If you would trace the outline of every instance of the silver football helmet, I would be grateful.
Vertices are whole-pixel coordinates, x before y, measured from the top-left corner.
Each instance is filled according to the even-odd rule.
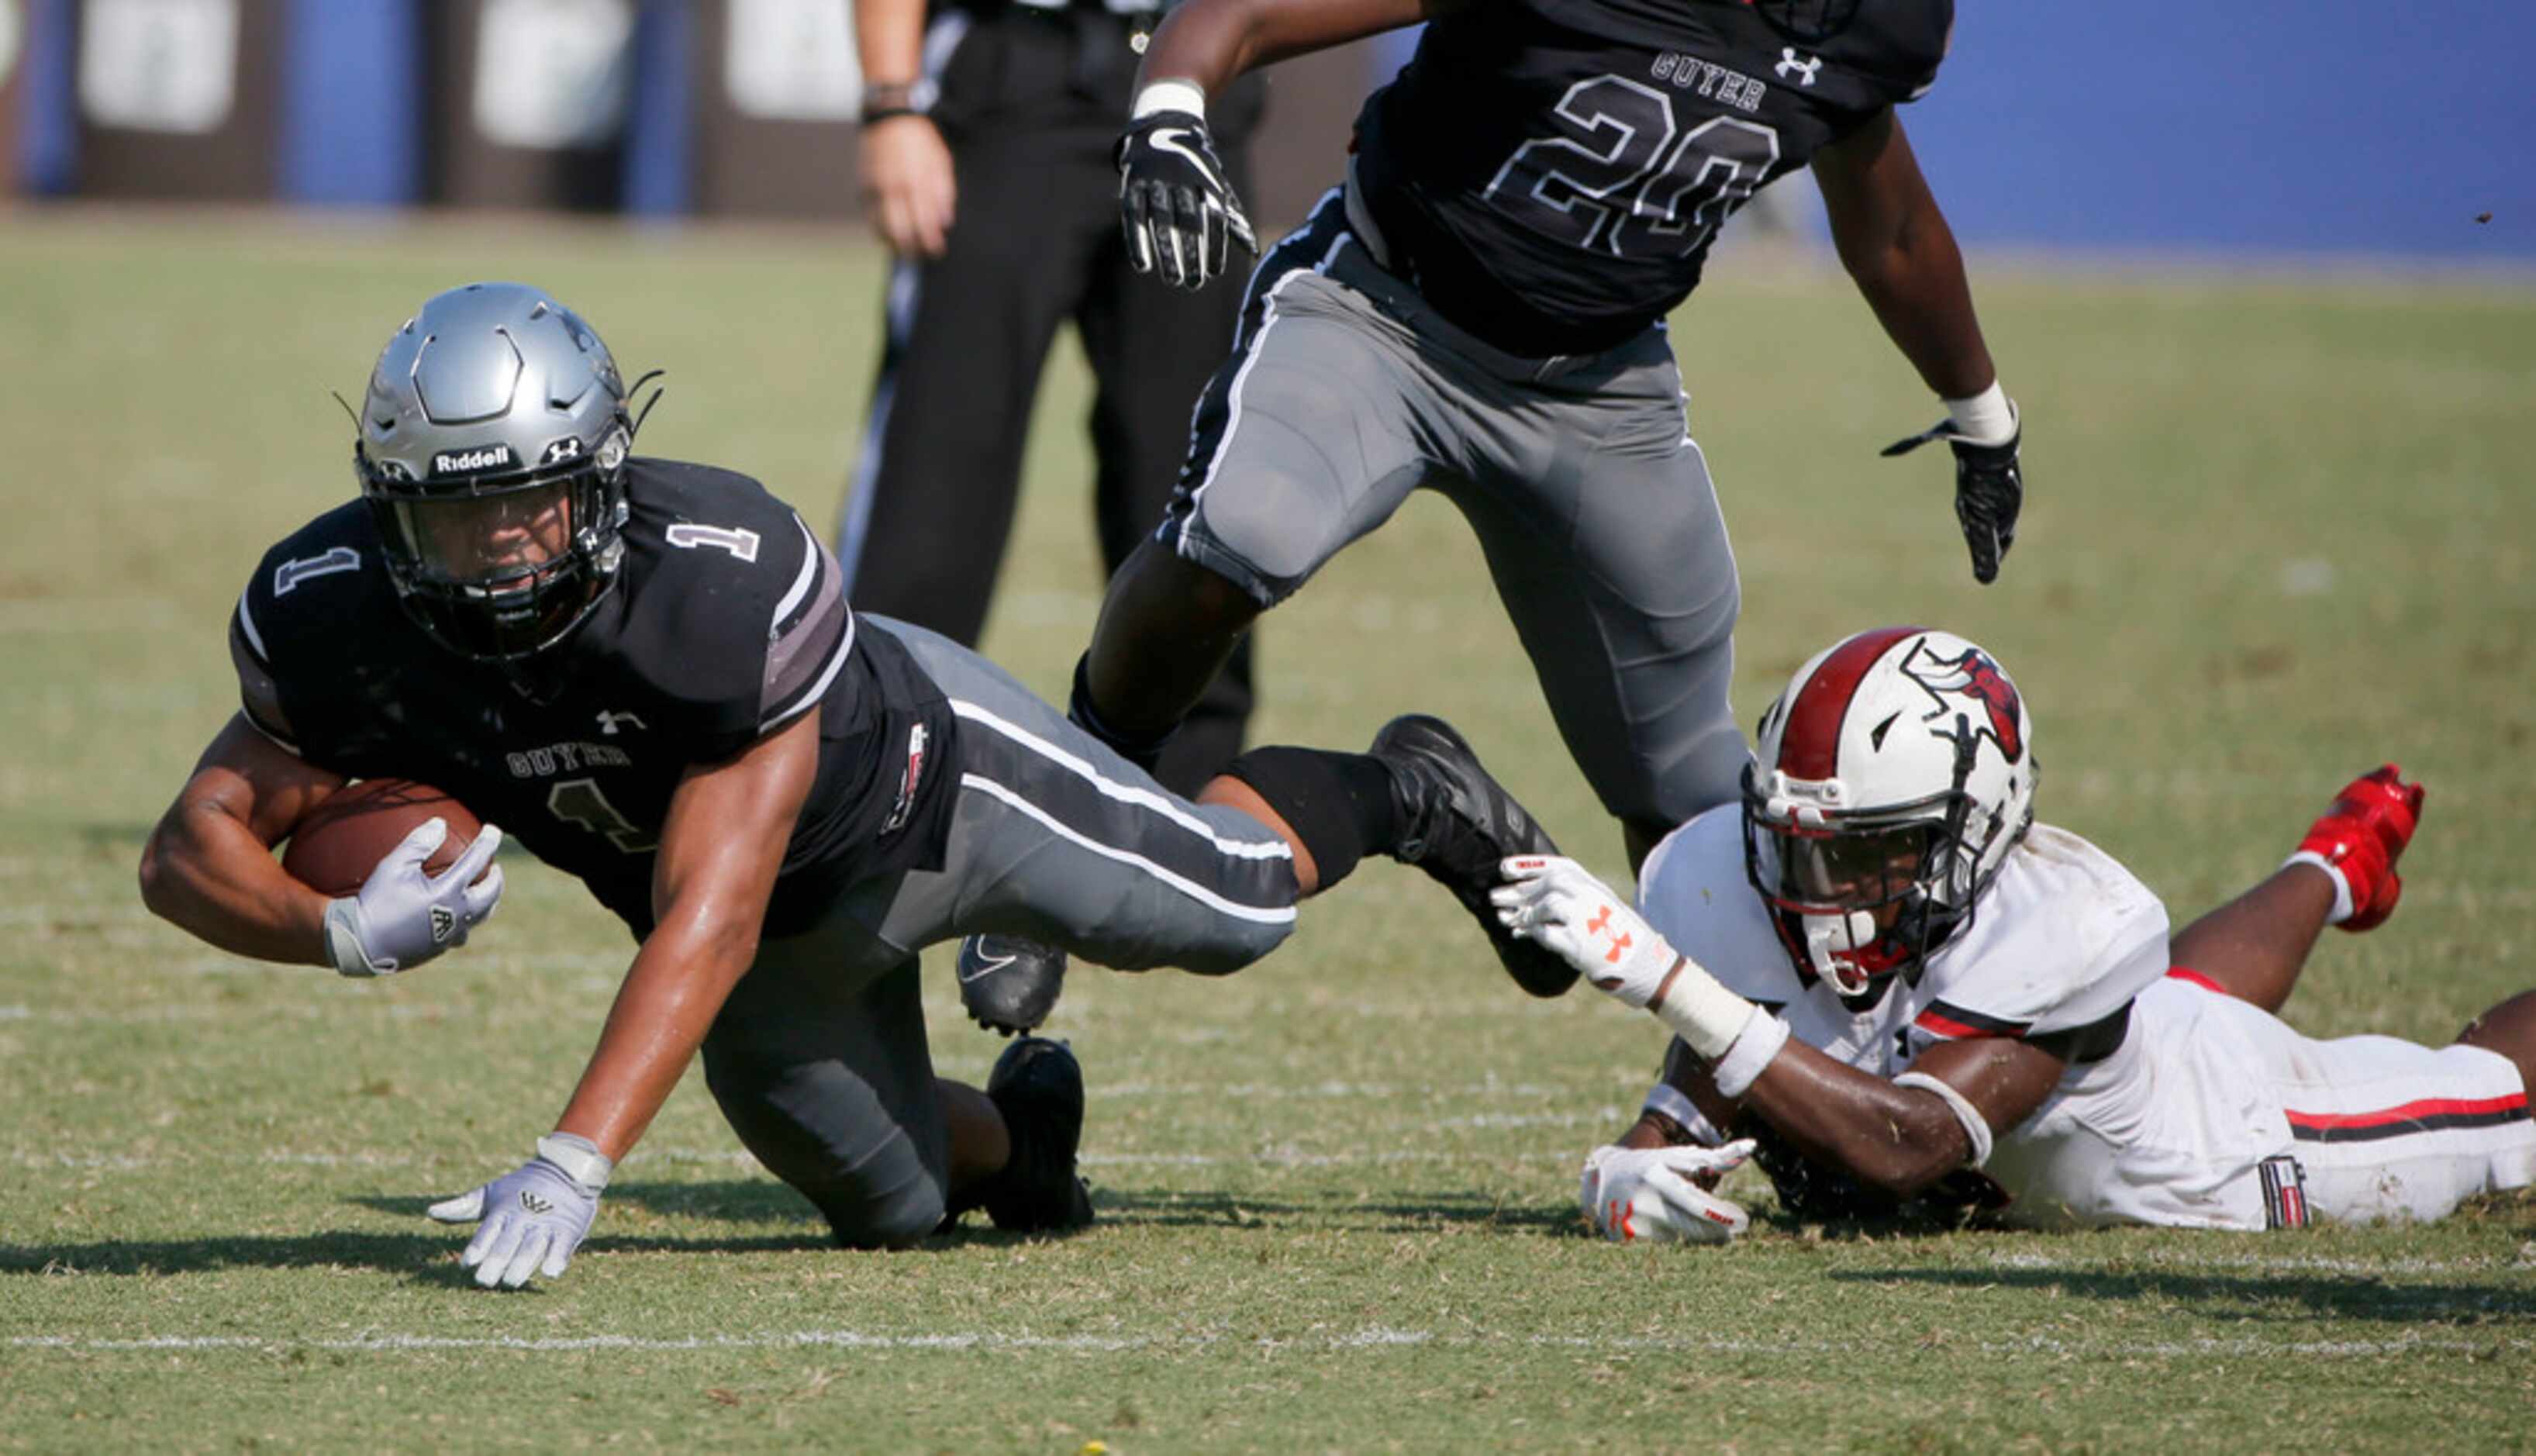
[[[607,348],[584,321],[541,290],[515,284],[481,283],[436,294],[385,345],[360,409],[355,464],[363,494],[376,513],[387,565],[406,610],[437,641],[460,654],[487,662],[519,660],[554,644],[589,614],[612,583],[624,554],[620,532],[627,515],[624,471],[634,431],[624,384]]]
[[[1971,924],[1980,898],[2032,822],[2036,780],[2032,722],[2013,683],[1983,649],[1951,633],[1896,626],[1856,634],[1806,663],[1761,719],[1756,763],[1746,770],[1744,804],[1747,876],[1771,909],[1779,936],[1801,973],[1829,980],[1844,996],[1865,996],[1894,973],[1915,973],[1930,955]]]

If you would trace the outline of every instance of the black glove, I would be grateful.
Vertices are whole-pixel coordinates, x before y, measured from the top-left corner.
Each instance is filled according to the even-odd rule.
[[[1189,112],[1163,109],[1135,121],[1119,139],[1114,157],[1121,178],[1119,198],[1129,261],[1138,272],[1159,272],[1166,284],[1195,289],[1227,271],[1231,243],[1237,240],[1251,255],[1259,252],[1255,234],[1215,152],[1203,117]]]
[[[1972,569],[1978,583],[1986,585],[1996,580],[2002,561],[2013,542],[2024,490],[2018,457],[2021,428],[2002,444],[1980,444],[1959,436],[1948,419],[1922,433],[1896,442],[1880,451],[1882,457],[1902,456],[1928,442],[1943,439],[1951,445],[1957,463],[1955,512],[1970,550]]]

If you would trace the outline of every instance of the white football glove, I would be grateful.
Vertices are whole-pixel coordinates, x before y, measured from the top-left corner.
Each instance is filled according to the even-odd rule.
[[[1747,1230],[1750,1218],[1742,1206],[1709,1193],[1692,1180],[1694,1175],[1722,1173],[1741,1166],[1754,1150],[1753,1140],[1743,1139],[1719,1148],[1688,1146],[1635,1149],[1607,1146],[1596,1149],[1584,1163],[1579,1205],[1596,1232],[1612,1241],[1725,1243]]]
[[[1499,867],[1506,882],[1490,892],[1500,924],[1559,955],[1595,985],[1634,1008],[1649,1008],[1680,956],[1619,895],[1572,859],[1561,856],[1509,856]]]
[[[1754,1019],[1756,1008],[1680,953],[1621,898],[1574,860],[1559,856],[1518,855],[1500,861],[1503,883],[1490,893],[1501,925],[1556,953],[1599,988],[1631,1006],[1651,1011],[1712,1064],[1725,1055]]]
[[[461,1267],[472,1268],[479,1288],[522,1288],[534,1274],[552,1279],[563,1273],[593,1223],[601,1194],[612,1172],[612,1164],[591,1141],[569,1133],[554,1133],[538,1140],[538,1156],[512,1172],[466,1193],[430,1205],[426,1216],[441,1223],[482,1222],[461,1256]]]
[[[436,816],[415,828],[375,867],[357,894],[330,901],[324,920],[328,953],[340,975],[361,978],[390,975],[412,968],[465,941],[470,930],[492,914],[503,891],[503,871],[497,866],[486,869],[501,842],[501,832],[488,824],[448,868],[434,877],[422,865],[447,838],[447,821]]]

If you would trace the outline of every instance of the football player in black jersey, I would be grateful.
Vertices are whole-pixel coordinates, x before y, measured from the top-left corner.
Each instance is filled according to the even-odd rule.
[[[1117,155],[1130,250],[1171,284],[1197,287],[1224,271],[1250,228],[1207,139],[1206,99],[1245,70],[1381,31],[1427,22],[1413,59],[1362,109],[1347,178],[1253,273],[1234,350],[1201,397],[1179,488],[1166,521],[1113,577],[1074,693],[1074,716],[1131,757],[1156,751],[1247,626],[1424,483],[1445,491],[1471,522],[1571,754],[1625,832],[1633,863],[1673,825],[1735,796],[1747,754],[1727,699],[1739,586],[1701,452],[1683,433],[1682,391],[1663,321],[1695,287],[1717,228],[1762,185],[1810,163],[1843,263],[1896,346],[1944,404],[1947,419],[1886,453],[1942,438],[1956,454],[1956,509],[1978,581],[1992,581],[2012,539],[2021,496],[2017,417],[1986,348],[1956,244],[1894,114],[1933,84],[1952,24],[1951,0],[1187,0],[1158,30]]]
[[[1009,1229],[1071,1229],[1092,1217],[1074,1163],[1084,1105],[1080,1069],[1061,1044],[1031,1037],[1007,1049],[983,1092],[933,1077],[919,1007],[917,951],[979,930],[1022,934],[1116,967],[1231,973],[1289,934],[1297,903],[1377,852],[1420,864],[1482,916],[1500,855],[1555,852],[1448,727],[1428,718],[1396,719],[1363,755],[1276,746],[1246,753],[1194,801],[1171,794],[983,659],[938,635],[850,609],[834,559],[789,508],[743,475],[629,454],[636,425],[613,358],[584,321],[536,288],[491,283],[437,294],[385,347],[359,411],[355,461],[363,498],[323,514],[271,549],[240,597],[229,629],[243,708],[214,739],[143,853],[142,893],[153,912],[231,952],[369,977],[408,970],[462,942],[500,898],[496,820],[540,859],[583,880],[641,942],[598,1045],[555,1127],[522,1168],[431,1209],[443,1221],[481,1222],[463,1258],[485,1286],[558,1275],[587,1233],[602,1189],[700,1049],[713,1095],[749,1150],[813,1202],[848,1246],[905,1245],[970,1206]],[[449,791],[489,823],[475,845],[436,877],[422,868],[446,825],[422,825],[351,895],[331,899],[284,874],[270,851],[350,778],[415,778]]]

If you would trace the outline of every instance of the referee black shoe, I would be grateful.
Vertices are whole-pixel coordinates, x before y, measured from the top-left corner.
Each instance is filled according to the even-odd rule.
[[[983,1028],[1006,1036],[1031,1032],[1045,1022],[1059,998],[1068,956],[1062,950],[1019,937],[999,934],[974,934],[960,942],[955,971],[964,1009]]]
[[[1480,921],[1507,974],[1526,991],[1541,998],[1561,995],[1577,981],[1577,972],[1558,955],[1500,926],[1488,895],[1501,882],[1499,862],[1509,855],[1555,855],[1559,851],[1530,813],[1488,774],[1467,742],[1447,724],[1431,716],[1412,715],[1394,719],[1378,732],[1367,752],[1391,770],[1400,835],[1391,856],[1417,866],[1449,889]]]
[[[1006,1166],[987,1182],[982,1202],[998,1229],[1012,1232],[1063,1232],[1087,1226],[1095,1219],[1088,1192],[1075,1168],[1086,1103],[1080,1065],[1065,1043],[1026,1035],[1008,1046],[993,1066],[984,1093],[1004,1117],[1012,1149]]]

